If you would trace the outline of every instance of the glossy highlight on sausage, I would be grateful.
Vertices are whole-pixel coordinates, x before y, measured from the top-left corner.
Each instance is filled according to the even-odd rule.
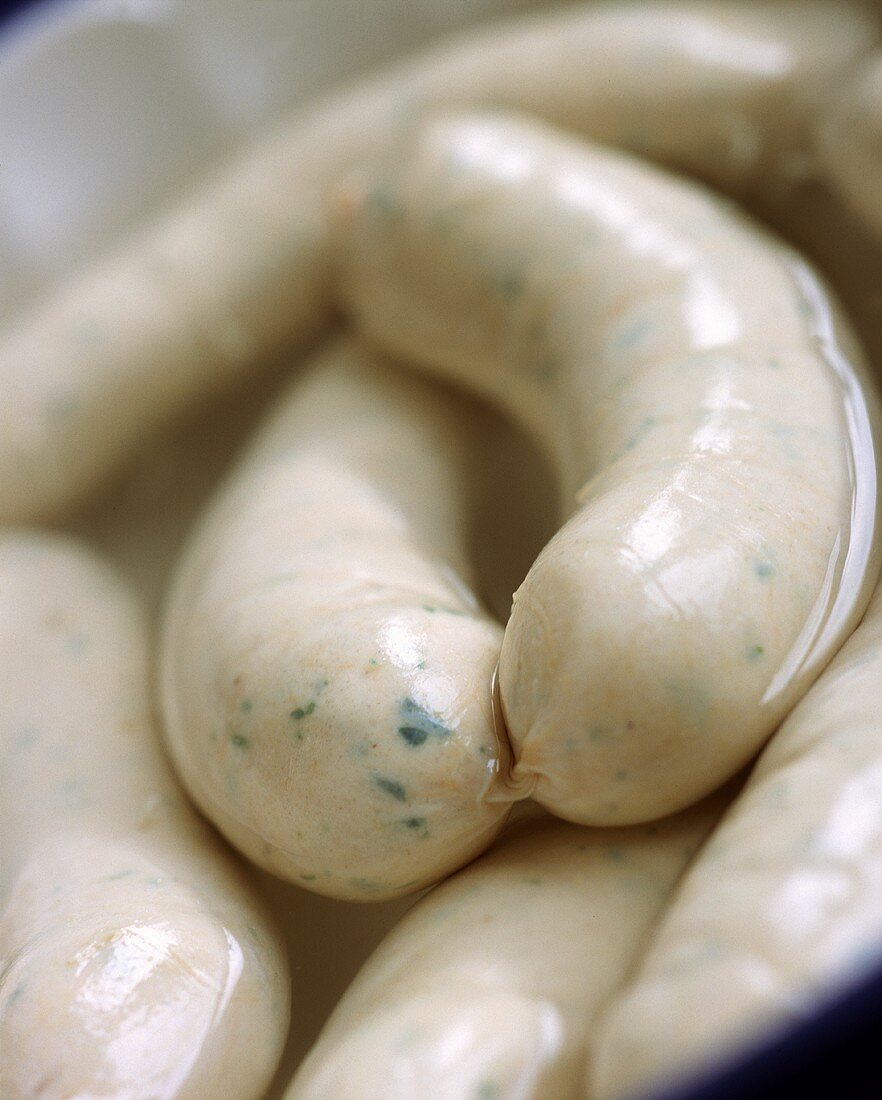
[[[882,589],[877,591],[861,625],[769,743],[743,790],[686,876],[625,993],[615,999],[598,1032],[598,1059],[589,1094],[607,1100],[707,1067],[724,1054],[731,1057],[762,1034],[808,1016],[822,996],[836,991],[880,959],[882,914],[882,761],[879,686],[882,681]]]
[[[513,747],[512,797],[531,792],[551,812],[581,823],[624,824],[670,813],[707,794],[744,765],[821,670],[861,616],[878,573],[875,408],[857,345],[820,280],[786,246],[702,189],[613,152],[586,146],[537,123],[492,114],[440,120],[421,128],[387,165],[354,177],[339,197],[341,295],[370,337],[382,346],[493,398],[532,430],[558,467],[565,524],[540,554],[514,598],[499,663],[500,696]]]
[[[192,796],[237,847],[272,872],[319,892],[355,900],[378,900],[412,892],[457,868],[488,845],[508,813],[504,803],[487,800],[500,775],[500,749],[492,719],[490,687],[502,630],[478,605],[469,588],[470,569],[465,546],[469,468],[479,458],[480,420],[476,412],[443,391],[361,351],[350,339],[332,343],[283,397],[201,523],[178,569],[165,620],[161,658],[163,708],[171,753]]]
[[[800,1014],[878,955],[879,766],[873,710],[882,637],[878,595],[848,646],[824,669],[861,617],[879,568],[876,410],[854,341],[823,281],[800,257],[724,203],[651,167],[504,113],[512,108],[704,181],[774,219],[793,188],[829,185],[874,233],[880,230],[878,27],[855,5],[815,2],[600,4],[522,19],[467,35],[300,112],[88,270],[53,291],[0,333],[0,520],[65,516],[153,432],[323,328],[339,305],[355,313],[374,350],[350,337],[328,345],[281,400],[199,524],[176,573],[161,641],[161,701],[175,764],[200,807],[244,854],[276,875],[331,897],[367,902],[409,894],[453,874],[418,904],[366,965],[287,1091],[288,1100],[383,1097],[613,1099],[702,1065]],[[92,556],[41,535],[0,535],[0,829],[15,849],[0,878],[0,1093],[15,1096],[263,1097],[289,1012],[286,967],[274,930],[230,857],[185,805],[152,742],[144,634],[128,596]],[[505,634],[477,602],[464,521],[486,440],[477,408],[408,372],[411,365],[481,392],[522,422],[557,466],[563,526],[529,573]],[[654,824],[638,824],[695,801],[751,758],[783,717],[746,790],[675,893],[679,876],[719,814],[726,792]],[[600,829],[544,818],[497,836],[512,802],[534,794],[553,812]]]
[[[330,307],[330,238],[325,192],[339,174],[370,153],[394,146],[403,129],[440,106],[506,107],[535,114],[587,136],[696,175],[729,193],[773,200],[811,165],[811,126],[817,106],[876,42],[878,29],[860,8],[817,0],[802,3],[770,2],[748,7],[735,3],[600,4],[529,16],[463,36],[295,114],[143,226],[111,253],[52,289],[0,332],[0,519],[15,521],[61,517],[110,477],[152,432],[327,324]]]
[[[578,1100],[595,1021],[602,1006],[621,983],[680,874],[720,814],[726,798],[717,797],[679,817],[628,829],[590,830],[546,817],[519,822],[487,853],[423,897],[375,951],[344,996],[285,1095],[285,1100],[332,1100],[382,1096],[390,1100],[429,1096],[442,1100],[488,1096],[541,1100]]]
[[[289,1000],[287,962],[277,932],[242,872],[188,805],[164,762],[152,724],[147,687],[148,665],[146,631],[133,600],[109,568],[89,552],[57,536],[8,531],[0,535],[0,823],[5,847],[0,894],[0,1087],[4,1100],[58,1100],[74,1096],[111,1096],[131,1099],[260,1100],[275,1069],[287,1031]]]

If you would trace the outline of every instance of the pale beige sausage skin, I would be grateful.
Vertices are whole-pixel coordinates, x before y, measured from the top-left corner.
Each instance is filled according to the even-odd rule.
[[[436,106],[502,106],[533,113],[597,139],[698,175],[732,194],[772,197],[806,170],[810,119],[819,102],[875,41],[877,30],[864,14],[838,2],[736,4],[596,5],[521,19],[464,36],[301,112],[141,229],[110,256],[70,279],[3,327],[0,351],[0,519],[16,521],[62,515],[114,472],[149,433],[328,321],[330,250],[324,191],[337,174],[367,154],[392,144],[402,127]]]
[[[0,895],[0,1090],[5,1100],[111,1096],[123,1100],[260,1100],[275,1069],[287,1031],[289,992],[285,952],[252,887],[213,833],[196,817],[172,778],[158,746],[150,715],[146,631],[133,601],[111,571],[90,553],[55,536],[8,532],[0,536],[0,823],[5,849]]]
[[[882,594],[879,590],[854,635],[773,738],[738,797],[686,877],[625,994],[614,1003],[598,1034],[598,1064],[592,1076],[591,1095],[604,1100],[631,1094],[655,1082],[697,1070],[757,1039],[762,1033],[810,1014],[819,999],[879,961],[882,918],[882,722],[879,715],[882,678]]]
[[[377,900],[415,891],[457,868],[489,844],[507,813],[506,805],[487,800],[503,767],[492,718],[490,686],[502,632],[471,596],[466,548],[467,492],[471,465],[479,460],[480,418],[465,403],[362,352],[350,341],[337,341],[321,354],[281,401],[201,523],[178,569],[165,618],[161,659],[163,707],[171,753],[194,799],[238,847],[264,868],[316,891],[353,900]]]
[[[499,683],[514,754],[513,793],[532,793],[549,810],[572,821],[624,824],[670,813],[709,792],[744,765],[821,670],[863,612],[878,571],[873,394],[861,388],[862,357],[834,303],[811,270],[782,244],[699,188],[623,156],[581,144],[537,123],[490,114],[436,121],[421,128],[390,162],[354,178],[339,194],[341,295],[370,337],[384,347],[490,395],[530,428],[558,465],[565,524],[540,554],[515,596],[500,656]]]
[[[11,329],[5,343],[0,343],[0,380],[15,400],[0,409],[0,465],[6,474],[0,483],[0,516],[58,515],[116,467],[145,434],[219,387],[241,376],[290,340],[301,337],[326,321],[329,301],[328,230],[322,195],[329,179],[367,149],[389,141],[401,123],[440,102],[471,98],[492,105],[506,104],[545,114],[557,121],[698,174],[732,192],[756,196],[757,192],[786,188],[788,179],[805,171],[807,125],[818,102],[873,38],[868,26],[839,5],[802,5],[798,13],[776,4],[741,12],[723,6],[711,16],[705,6],[663,5],[657,17],[643,9],[607,7],[574,17],[568,12],[556,23],[528,23],[497,49],[498,28],[442,63],[434,62],[378,83],[353,107],[340,98],[311,120],[300,120],[280,138],[274,138],[255,156],[242,159],[231,173],[218,177],[204,196],[197,196],[143,232],[131,248],[95,268],[83,282],[63,288]],[[316,870],[316,853],[340,854],[328,840],[312,838],[293,855],[278,828],[289,808],[250,776],[238,783],[251,766],[245,753],[260,740],[260,713],[246,730],[256,700],[230,693],[239,707],[214,715],[212,727],[223,737],[226,756],[215,757],[215,774],[206,765],[210,751],[192,766],[197,782],[221,782],[218,817],[241,846],[273,869],[329,892],[368,897],[409,890],[437,876],[446,859],[453,865],[490,840],[503,812],[481,803],[498,763],[486,706],[475,705],[454,733],[456,741],[487,756],[477,784],[474,757],[466,751],[448,771],[418,768],[405,782],[384,771],[352,768],[348,758],[334,779],[344,793],[337,802],[332,784],[310,785],[296,811],[325,811],[333,829],[356,806],[357,833],[367,823],[343,863]],[[130,1094],[119,1078],[111,1084],[115,1095],[140,1096],[139,1087],[181,1096],[248,1095],[256,1080],[267,1075],[277,1034],[271,1024],[256,1044],[251,1029],[266,1021],[267,989],[277,1000],[285,996],[267,976],[249,984],[261,943],[244,952],[245,976],[232,979],[237,967],[235,948],[243,939],[216,936],[218,925],[192,915],[192,877],[188,869],[167,892],[178,899],[181,911],[174,935],[202,944],[189,957],[195,977],[185,999],[189,1017],[177,1016],[178,1003],[168,1010],[166,1022],[176,1045],[150,1043],[148,1056],[138,1066],[140,1076]],[[484,677],[498,633],[448,579],[435,576],[426,581],[433,593],[452,597],[446,606],[421,605],[414,620],[399,614],[396,629],[384,654],[398,653],[400,678],[387,669],[383,689],[398,699],[395,732],[412,731],[384,760],[414,763],[403,747],[418,748],[453,733],[452,726],[412,693],[414,685],[434,696],[439,687],[429,685],[428,658],[400,640],[422,634],[423,615],[470,619],[467,624],[445,623],[426,632],[440,655],[474,629],[474,650],[469,685]],[[490,1056],[494,1074],[519,1086],[528,1080],[557,1100],[564,1087],[576,1089],[576,1069],[583,1051],[568,1038],[582,1026],[578,1023],[547,1059],[556,1032],[544,1007],[535,1012],[529,997],[483,1001],[469,1039]],[[32,912],[43,911],[45,922],[55,921],[59,912],[53,899],[46,897],[47,882],[66,879],[86,911],[94,900],[88,875],[106,870],[106,885],[119,893],[129,889],[140,919],[151,910],[135,891],[152,893],[162,885],[162,875],[145,872],[136,884],[117,858],[133,854],[132,846],[113,847],[102,836],[96,844],[74,832],[70,837],[43,845],[35,874],[24,871],[16,878],[16,903],[5,916],[14,938],[33,929]],[[138,997],[160,999],[175,968],[162,952],[174,947],[158,915],[147,934],[133,921],[109,946],[78,958],[89,985],[87,1000],[105,996],[104,1022],[115,1012],[112,997],[129,977],[140,983]],[[341,1044],[345,1057],[331,1072],[356,1073],[356,1086],[371,1080],[370,1073],[382,1070],[382,1060],[366,1065],[358,1057],[372,1054],[372,1035],[384,1036],[404,1018],[437,1026],[439,1007],[451,1017],[461,1001],[442,997],[437,1001],[427,996],[415,1006],[404,1003],[402,1016],[377,1017],[375,1034],[367,1024]],[[46,1051],[45,1032],[28,1024],[34,1019],[28,984],[17,980],[31,956],[18,957],[9,973],[17,981],[8,994],[16,1041],[25,1034],[38,1076],[26,1083],[44,1091],[59,1080],[39,1059]],[[226,1020],[234,1020],[235,1041],[228,1041],[222,1026],[200,1046],[197,1040],[206,1014],[198,1015],[224,981],[211,969],[227,944],[227,981],[218,1004],[233,989]],[[333,518],[332,498],[338,491],[342,501],[353,486],[349,474],[327,476],[326,453],[314,467],[305,461],[301,470],[315,475],[315,502]],[[321,672],[295,689],[306,697],[293,699],[286,715],[294,728],[318,714],[328,686]],[[462,802],[449,790],[435,801],[424,799],[439,816],[430,829],[423,805],[414,810],[413,782],[422,791],[433,786],[439,774],[455,782],[467,775]],[[355,704],[361,702],[354,674],[334,705],[346,732],[369,729]],[[119,1051],[111,1041],[100,1049],[84,1044],[76,1064],[86,1066],[93,1055],[105,1060],[100,1072],[111,1081]],[[210,642],[218,646],[235,641],[237,629],[250,613],[243,600],[241,619],[224,621]],[[634,433],[622,441],[628,451],[641,447],[646,433],[655,429],[653,412],[635,421]],[[750,638],[741,653],[750,662],[773,656],[773,645]],[[284,753],[266,757],[264,778],[288,780]],[[232,569],[213,578],[219,601],[211,609],[220,621],[221,589],[239,583]],[[549,917],[576,922],[576,912],[562,903],[556,914],[535,915],[540,934],[548,927]],[[77,782],[69,776],[59,781],[53,794],[76,802]],[[806,481],[835,467],[820,455],[810,461]],[[478,1075],[479,1059],[465,1066],[479,1090],[496,1079]],[[358,788],[364,804],[350,798],[345,784],[354,777],[370,781]],[[499,287],[505,293],[518,293],[517,280],[504,270]],[[353,757],[370,755],[368,741],[348,740]],[[372,828],[386,829],[392,843],[376,850]],[[333,667],[352,673],[340,653],[327,646]],[[317,554],[311,578],[318,583],[329,579]],[[239,815],[242,806],[246,817],[254,812],[259,828],[256,838]],[[415,852],[424,878],[407,878],[402,870],[413,865]],[[93,915],[105,906],[103,882],[95,889]],[[382,510],[368,493],[361,501],[376,519]],[[536,1040],[525,1048],[518,1044],[520,1024]],[[419,1067],[414,1092],[419,1095],[430,1073]],[[370,877],[351,875],[377,857]],[[277,650],[266,666],[281,669],[284,655]],[[572,826],[549,824],[551,832],[578,833]],[[117,1060],[130,1068],[136,1060],[130,1049]],[[607,726],[596,728],[594,738],[602,743],[610,734]],[[549,360],[538,365],[538,376],[550,374],[554,365]],[[787,424],[781,448],[795,450]],[[262,1009],[258,1012],[243,1007],[251,995]],[[379,668],[380,660],[367,657],[363,670]],[[55,1008],[57,998],[51,990],[42,1003]],[[203,1001],[199,982],[207,975],[209,989]],[[576,898],[561,887],[560,896],[571,904]],[[168,1063],[156,1059],[157,1048],[169,1054]],[[603,605],[612,620],[621,610]],[[573,982],[576,970],[556,977]],[[174,673],[186,682],[183,662]],[[608,957],[611,967],[622,960],[612,952]],[[340,1078],[330,1077],[330,1097]],[[264,641],[257,627],[250,638]],[[216,764],[231,765],[221,776]],[[842,563],[831,555],[834,573]],[[758,566],[763,573],[769,563],[761,558]],[[845,633],[848,614],[837,629]],[[622,920],[609,920],[619,932]],[[275,949],[262,944],[268,958]],[[476,701],[479,689],[467,687]],[[319,619],[326,611],[313,606]],[[733,695],[741,689],[736,676]],[[471,649],[461,662],[468,666]],[[178,650],[186,661],[190,651]],[[331,464],[340,467],[336,452]],[[193,1060],[188,1052],[202,1050]],[[521,769],[530,782],[530,769]]]
[[[631,829],[592,831],[545,817],[515,825],[491,851],[422,898],[371,956],[342,1000],[286,1094],[286,1100],[407,1100],[493,1097],[497,1100],[577,1100],[596,1015],[620,983],[683,869],[726,804],[719,797],[679,817]]]

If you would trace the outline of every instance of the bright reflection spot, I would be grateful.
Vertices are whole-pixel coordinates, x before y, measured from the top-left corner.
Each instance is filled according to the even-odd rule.
[[[423,658],[423,652],[420,642],[420,638],[407,623],[395,618],[390,618],[383,627],[380,634],[380,642],[384,653],[388,660],[399,669],[407,671],[416,668]]]
[[[780,887],[771,904],[769,913],[780,929],[785,930],[787,938],[809,936],[820,930],[829,919],[830,911],[847,900],[851,891],[851,884],[848,875],[836,868],[816,868],[804,869],[790,875]]]
[[[630,202],[618,195],[602,177],[563,170],[555,178],[555,189],[560,199],[578,211],[584,212],[622,234],[629,249],[637,255],[653,259],[665,266],[677,270],[693,264],[697,258],[694,250],[686,245],[683,240],[667,229],[660,221],[647,218]]]
[[[100,1011],[113,1010],[127,1000],[148,977],[167,960],[179,944],[178,936],[172,926],[164,924],[134,924],[122,929],[103,943],[92,943],[76,955],[76,973],[78,977],[88,969],[89,973],[77,996],[82,1002]]]
[[[851,859],[860,856],[882,837],[882,764],[866,769],[845,785],[830,814],[817,843],[817,850],[823,854],[836,858]]]
[[[625,532],[623,539],[624,547],[632,553],[641,567],[650,566],[663,557],[674,545],[680,531],[680,512],[672,503],[672,489],[666,489],[655,498],[640,514]]]
[[[716,21],[712,26],[698,19],[692,20],[687,17],[675,28],[676,40],[684,51],[708,68],[721,67],[725,69],[772,77],[785,75],[793,65],[789,49],[780,43],[754,37],[745,33],[727,29]]]
[[[193,925],[185,924],[182,936],[171,923],[132,923],[85,947],[75,957],[82,1025],[92,1033],[103,1052],[103,1078],[110,1095],[128,1100],[148,1095],[167,1100],[179,1095],[207,1039],[224,1014],[240,980],[245,960],[240,945],[228,931],[211,925],[211,944],[204,943],[209,928],[199,920]],[[200,967],[199,958],[210,964],[210,970]]]
[[[660,591],[666,595],[668,606],[673,605],[689,613],[698,611],[705,616],[713,615],[713,609],[722,604],[730,597],[730,590],[721,582],[721,578],[732,575],[732,565],[739,559],[732,547],[721,545],[715,548],[706,548],[687,557],[675,556],[670,564],[660,569],[654,577]],[[651,598],[655,594],[649,591]]]
[[[495,178],[510,182],[515,182],[524,178],[535,168],[535,157],[526,150],[518,148],[507,139],[500,136],[495,124],[473,123],[457,130],[457,139],[454,154],[457,165],[467,168],[488,170]]]
[[[764,705],[788,688],[796,679],[809,657],[816,649],[819,635],[823,638],[824,622],[835,597],[837,575],[842,549],[842,531],[836,534],[822,582],[819,595],[796,641],[781,664],[761,700]]]
[[[812,270],[797,256],[785,252],[784,260],[809,311],[811,327],[821,353],[840,385],[847,434],[845,456],[852,484],[850,515],[843,529],[836,537],[819,597],[803,629],[762,700],[763,705],[789,687],[793,680],[820,670],[853,627],[853,615],[868,596],[868,584],[874,584],[878,568],[877,539],[879,524],[877,484],[877,447],[865,393],[846,350],[840,344],[837,329],[824,288]]]
[[[690,437],[690,450],[697,452],[722,454],[732,452],[735,441],[735,432],[729,415],[733,410],[748,411],[752,408],[749,402],[734,397],[731,379],[723,378],[714,384],[707,396],[702,402],[701,409],[706,418],[702,424]]]
[[[221,993],[214,1016],[215,1023],[223,1013],[235,989],[243,970],[244,964],[244,957],[241,947],[235,937],[225,928],[224,933],[227,945],[227,978],[224,988]]]
[[[700,271],[689,277],[684,304],[684,320],[695,348],[699,350],[710,350],[729,345],[741,335],[742,329],[738,313],[723,296],[715,280]]]
[[[732,452],[735,440],[734,433],[725,423],[722,417],[717,416],[712,418],[691,436],[691,448],[696,452],[723,454]]]
[[[457,729],[462,719],[463,706],[457,682],[438,668],[423,670],[426,645],[425,636],[414,631],[407,623],[396,617],[391,617],[380,630],[380,645],[388,661],[402,671],[409,674],[405,682],[414,701],[431,715],[438,718],[450,729]]]
[[[564,1041],[565,1029],[559,1008],[550,1002],[487,996],[474,998],[465,1014],[450,1012],[446,1025],[441,1028],[430,1020],[428,1030],[435,1033],[434,1043],[427,1044],[421,1052],[426,1062],[430,1081],[447,1078],[471,1081],[488,1066],[504,1065],[513,1077],[515,1086],[510,1095],[522,1097],[535,1095],[545,1069],[558,1056]],[[499,1027],[500,1016],[506,1025]]]

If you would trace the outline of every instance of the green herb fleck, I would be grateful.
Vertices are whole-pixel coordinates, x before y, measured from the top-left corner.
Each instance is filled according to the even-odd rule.
[[[421,746],[430,737],[442,739],[450,736],[452,731],[442,722],[428,712],[408,696],[399,703],[399,715],[402,720],[402,724],[398,726],[398,733],[410,746],[415,747]]]
[[[107,876],[106,875],[105,881],[114,881],[123,879],[129,877],[135,873],[133,869],[126,869]]]
[[[297,707],[290,712],[291,719],[296,720],[300,720],[311,715],[315,711],[316,704],[315,700],[312,700],[303,707]]]
[[[249,739],[240,733],[233,733],[230,739],[232,744],[237,748],[246,748],[249,744]]]
[[[765,651],[763,646],[759,644],[749,646],[746,652],[747,659],[750,661],[755,661],[760,659],[764,655]]]
[[[405,787],[398,781],[377,774],[374,778],[374,783],[378,788],[398,801],[403,803],[407,801],[407,796]]]
[[[425,817],[411,817],[402,820],[401,823],[407,828],[411,830],[418,831],[421,838],[428,838],[430,834],[427,825],[427,821]]]
[[[253,705],[251,699],[244,699],[240,705],[240,709],[242,713],[251,713]]]
[[[352,878],[347,881],[350,886],[365,893],[376,893],[380,888],[379,884],[371,880],[360,878]]]
[[[624,452],[632,451],[643,439],[651,429],[655,426],[657,422],[655,417],[650,415],[643,418],[640,424],[632,435],[625,443],[623,449]]]
[[[588,736],[591,741],[602,744],[607,744],[617,741],[619,737],[614,726],[610,723],[606,722],[600,722],[591,725],[588,732]]]

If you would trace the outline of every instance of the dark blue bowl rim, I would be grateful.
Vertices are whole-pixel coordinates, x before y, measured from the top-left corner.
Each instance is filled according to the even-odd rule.
[[[838,993],[822,999],[806,1018],[783,1026],[689,1082],[654,1090],[640,1100],[785,1100],[821,1096],[831,1100],[882,1100],[882,964],[876,961],[862,978],[857,979]],[[721,989],[718,996],[725,999],[725,990]]]
[[[47,6],[54,0],[0,0],[0,30],[5,30],[7,25],[13,21],[27,9]]]

